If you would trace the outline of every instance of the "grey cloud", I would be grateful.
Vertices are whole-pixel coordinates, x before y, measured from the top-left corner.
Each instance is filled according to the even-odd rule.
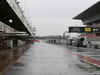
[[[98,1],[99,0],[27,0],[25,1],[26,7],[25,6],[26,10],[24,11],[28,12],[25,14],[27,15],[29,20],[31,19],[33,26],[32,24],[33,28],[35,25],[37,29],[37,35],[42,35],[61,34],[65,31],[68,30],[69,25],[70,26],[82,25],[82,22],[80,21],[73,20],[72,18],[80,13],[92,5]]]

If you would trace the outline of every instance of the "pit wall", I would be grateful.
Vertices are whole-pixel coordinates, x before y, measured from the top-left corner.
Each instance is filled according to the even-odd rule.
[[[66,39],[50,39],[42,41],[44,42],[54,44],[58,44],[67,45],[68,43]],[[100,39],[96,39],[92,41],[90,42],[92,43],[89,43],[90,39],[88,40],[87,40],[86,44],[87,42],[87,48],[93,48],[100,49],[100,41],[96,41],[99,40],[100,40]],[[72,46],[76,46],[78,45],[74,45]],[[55,42],[55,40],[56,40],[56,41]],[[96,46],[96,47],[95,48],[95,46]]]
[[[87,46],[89,48],[95,48],[93,47],[98,46],[98,49],[100,49],[100,41],[91,41],[91,44],[88,43]]]

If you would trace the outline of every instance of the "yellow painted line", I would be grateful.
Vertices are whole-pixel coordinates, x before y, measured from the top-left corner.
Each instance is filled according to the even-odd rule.
[[[22,60],[23,56],[18,60],[18,62]]]
[[[11,56],[10,58],[6,59],[5,62],[6,62],[12,58]]]

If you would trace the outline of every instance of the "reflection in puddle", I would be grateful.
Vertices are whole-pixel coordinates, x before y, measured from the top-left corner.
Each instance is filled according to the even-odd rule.
[[[23,53],[30,48],[31,45],[26,45],[28,46],[25,46],[13,49],[14,50],[7,50],[0,52],[0,75],[11,65],[22,56]],[[25,64],[19,63],[17,63],[13,66],[23,66]]]
[[[24,64],[22,63],[16,63],[12,66],[24,66]]]

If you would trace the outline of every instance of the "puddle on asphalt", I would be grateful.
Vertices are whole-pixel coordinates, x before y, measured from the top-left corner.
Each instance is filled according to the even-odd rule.
[[[24,66],[26,64],[22,63],[16,63],[12,66]]]

